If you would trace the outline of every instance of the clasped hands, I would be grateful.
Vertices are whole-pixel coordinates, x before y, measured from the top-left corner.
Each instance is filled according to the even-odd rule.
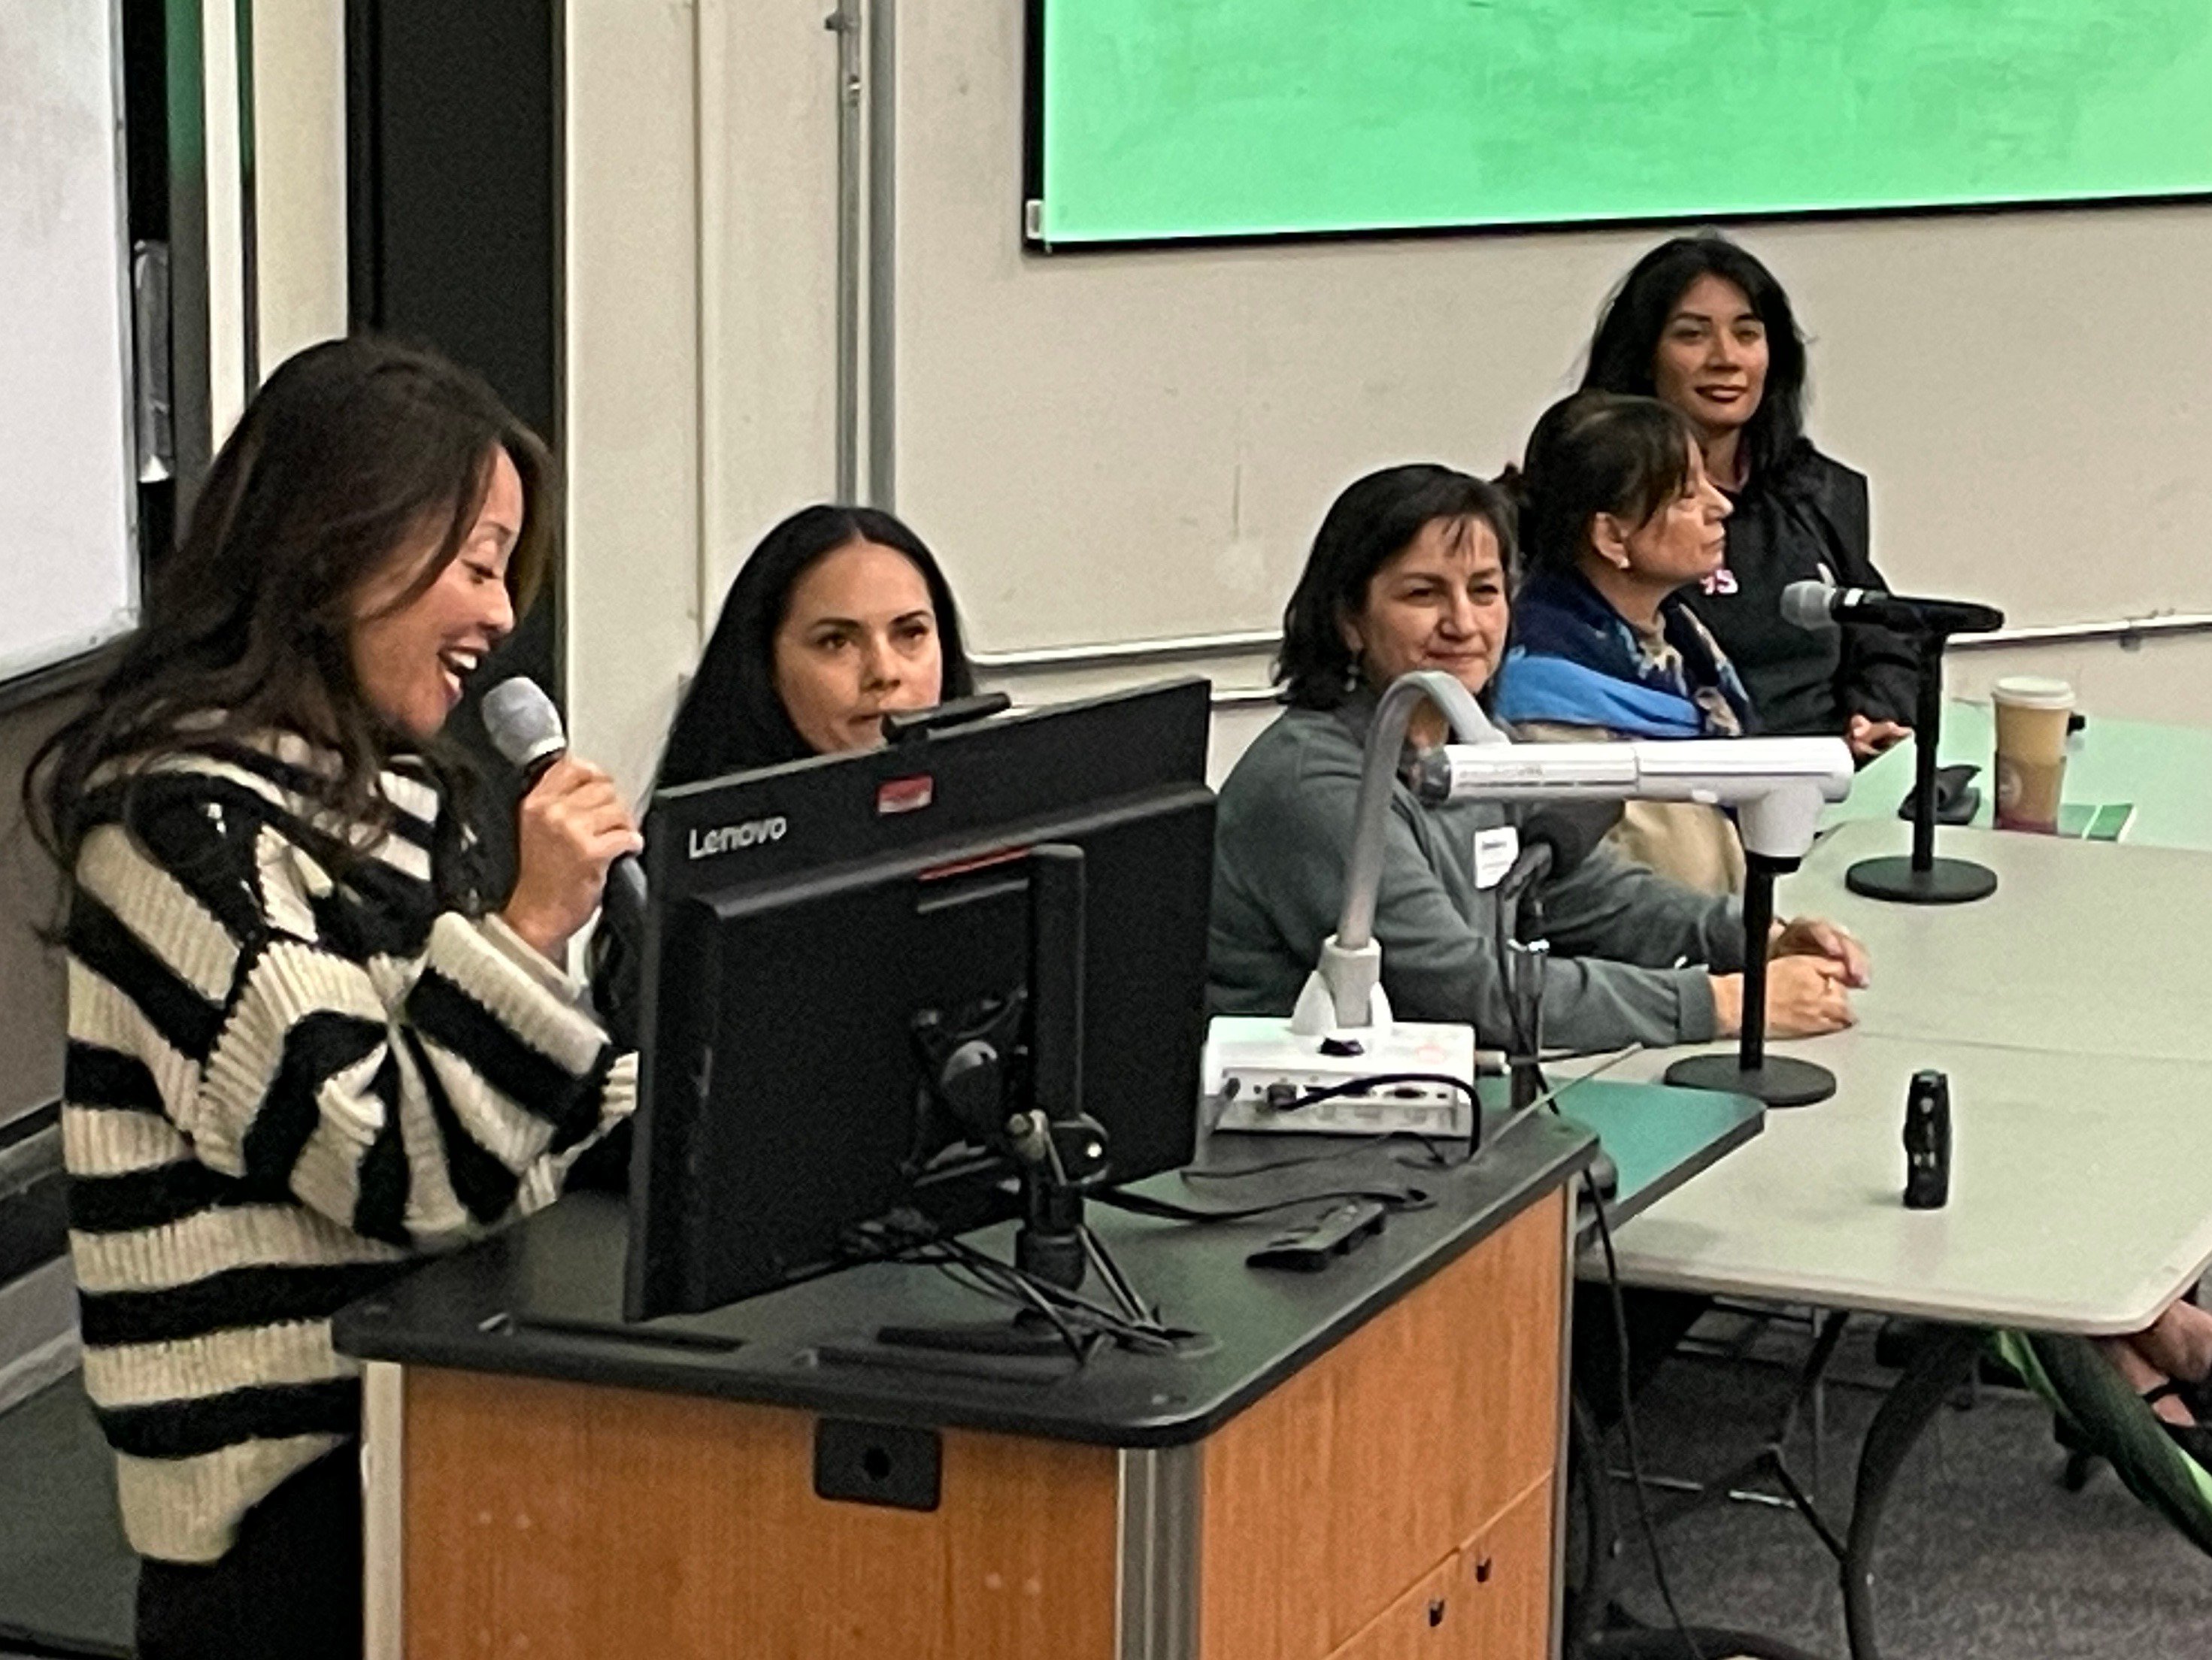
[[[1813,916],[1776,924],[1769,936],[1765,1031],[1774,1038],[1819,1036],[1848,1028],[1854,1020],[1848,994],[1869,983],[1870,963],[1863,945],[1839,925]],[[1730,1038],[1741,1033],[1743,977],[1739,974],[1711,976],[1717,1036]]]

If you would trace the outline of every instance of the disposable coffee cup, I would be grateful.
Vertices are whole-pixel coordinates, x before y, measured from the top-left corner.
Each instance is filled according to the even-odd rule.
[[[2020,675],[1997,679],[1992,689],[1996,731],[1995,772],[1996,793],[1995,823],[1998,828],[2049,833],[2057,831],[2063,787],[2068,733],[2075,700],[2075,690],[2063,679]]]

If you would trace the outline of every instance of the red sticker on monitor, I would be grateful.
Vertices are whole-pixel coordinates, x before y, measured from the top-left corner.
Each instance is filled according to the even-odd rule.
[[[879,786],[877,794],[877,810],[879,816],[899,814],[921,810],[930,806],[933,799],[933,777],[928,774],[889,781]]]

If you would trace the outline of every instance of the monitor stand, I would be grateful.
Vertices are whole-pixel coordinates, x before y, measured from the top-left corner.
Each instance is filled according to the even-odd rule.
[[[1083,1195],[1108,1173],[1106,1135],[1102,1125],[1081,1110],[1085,933],[1084,854],[1073,846],[1047,842],[1029,849],[1030,925],[1029,983],[1020,1001],[1026,1017],[1027,1063],[1009,1066],[996,1049],[1007,1044],[1002,1033],[991,1043],[964,1043],[947,1052],[939,1070],[938,1093],[968,1134],[1008,1157],[1021,1172],[1024,1218],[1016,1236],[1013,1268],[1028,1279],[1071,1292],[1079,1290],[1093,1258],[1121,1316],[1133,1323],[1150,1323],[1152,1317],[1089,1236]],[[1066,1325],[1098,1331],[1079,1315],[1064,1323],[1036,1307],[998,1322],[881,1328],[876,1340],[884,1345],[995,1355],[1036,1356],[1071,1352]]]
[[[1080,1289],[1085,1277],[1087,1256],[1082,1190],[1072,1183],[1056,1180],[1061,1162],[1055,1157],[1041,1181],[1034,1167],[1024,1182],[1027,1215],[1014,1237],[1014,1269],[1019,1274],[1072,1292]],[[876,1341],[883,1345],[977,1354],[1040,1357],[1069,1354],[1071,1347],[1060,1327],[1037,1309],[1023,1309],[1006,1320],[919,1326],[886,1325],[875,1333]]]

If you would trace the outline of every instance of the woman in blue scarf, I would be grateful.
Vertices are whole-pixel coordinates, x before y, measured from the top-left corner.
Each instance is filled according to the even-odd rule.
[[[1521,504],[1520,533],[1531,572],[1513,604],[1513,641],[1500,676],[1495,712],[1529,738],[1558,739],[1726,738],[1744,735],[1753,726],[1752,703],[1735,668],[1680,594],[1723,563],[1728,499],[1707,479],[1692,430],[1681,414],[1651,398],[1583,392],[1554,405],[1537,424],[1515,485]],[[1740,891],[1745,866],[1735,825],[1721,810],[1693,804],[1630,802],[1613,838],[1624,854],[1706,891]]]

